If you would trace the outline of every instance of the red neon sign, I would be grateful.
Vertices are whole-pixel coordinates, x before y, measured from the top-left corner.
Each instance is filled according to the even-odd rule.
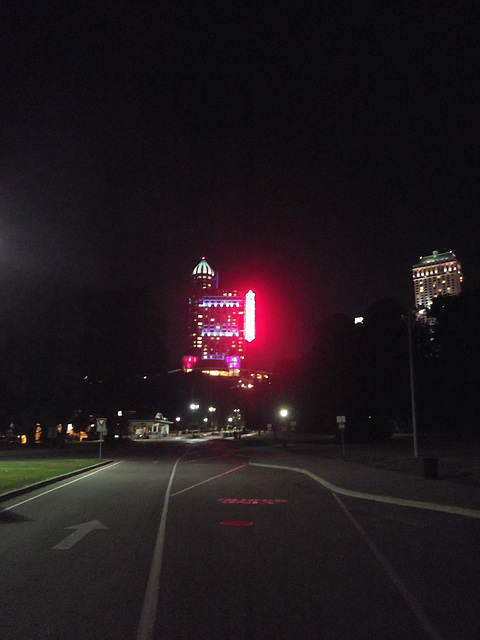
[[[250,289],[245,296],[245,305],[244,328],[244,337],[247,342],[252,342],[255,338],[255,293]]]

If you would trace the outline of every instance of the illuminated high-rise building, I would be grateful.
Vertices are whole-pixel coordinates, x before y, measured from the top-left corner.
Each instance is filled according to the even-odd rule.
[[[424,311],[430,309],[434,299],[440,296],[454,296],[460,294],[463,277],[461,265],[453,251],[441,253],[437,251],[433,251],[432,255],[421,257],[419,263],[412,266],[412,271],[415,293],[415,305],[418,312]]]
[[[208,369],[224,375],[238,375],[243,366],[245,355],[245,342],[251,342],[255,336],[255,294],[251,290],[244,294],[237,291],[223,291],[218,288],[218,277],[203,257],[192,272],[192,289],[189,301],[189,354],[183,358],[183,369],[187,371],[197,368]]]

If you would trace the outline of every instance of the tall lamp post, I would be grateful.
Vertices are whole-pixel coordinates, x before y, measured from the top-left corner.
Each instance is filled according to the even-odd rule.
[[[283,433],[283,445],[284,449],[286,447],[287,431],[287,424],[286,420],[288,416],[288,410],[285,408],[281,408],[283,409],[280,409],[279,413],[281,420],[281,429]]]
[[[211,425],[210,423],[211,430],[215,430],[216,432],[216,407],[210,406],[208,409],[209,412],[211,417],[210,419],[211,421]]]
[[[411,404],[412,426],[413,435],[414,457],[418,457],[418,441],[417,430],[416,413],[415,392],[414,373],[413,358],[412,335],[412,319],[414,316],[414,312],[412,312],[407,315],[408,340],[409,356],[410,386]]]
[[[195,413],[199,408],[199,404],[193,403],[191,403],[190,406],[190,410],[192,411],[193,417],[192,421],[196,427],[199,427],[197,418]]]

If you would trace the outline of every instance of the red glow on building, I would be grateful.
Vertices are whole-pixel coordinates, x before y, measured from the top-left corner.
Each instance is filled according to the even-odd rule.
[[[255,295],[251,289],[245,295],[235,290],[226,291],[218,289],[218,276],[203,257],[192,272],[192,288],[189,303],[189,352],[194,355],[185,357],[183,361],[183,371],[191,371],[195,368],[217,375],[238,375],[244,367],[246,342],[252,342],[255,337]]]
[[[196,363],[198,362],[199,358],[196,356],[184,356],[183,359],[183,370],[186,371],[192,371]]]

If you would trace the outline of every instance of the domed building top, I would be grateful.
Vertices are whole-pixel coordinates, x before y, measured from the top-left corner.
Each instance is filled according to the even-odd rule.
[[[207,262],[205,257],[202,257],[201,261],[196,266],[192,273],[193,276],[200,276],[207,275],[211,277],[215,275],[213,270]]]
[[[192,277],[194,288],[203,290],[208,289],[212,289],[214,284],[215,274],[213,270],[203,256],[201,260],[196,266],[192,273]]]

